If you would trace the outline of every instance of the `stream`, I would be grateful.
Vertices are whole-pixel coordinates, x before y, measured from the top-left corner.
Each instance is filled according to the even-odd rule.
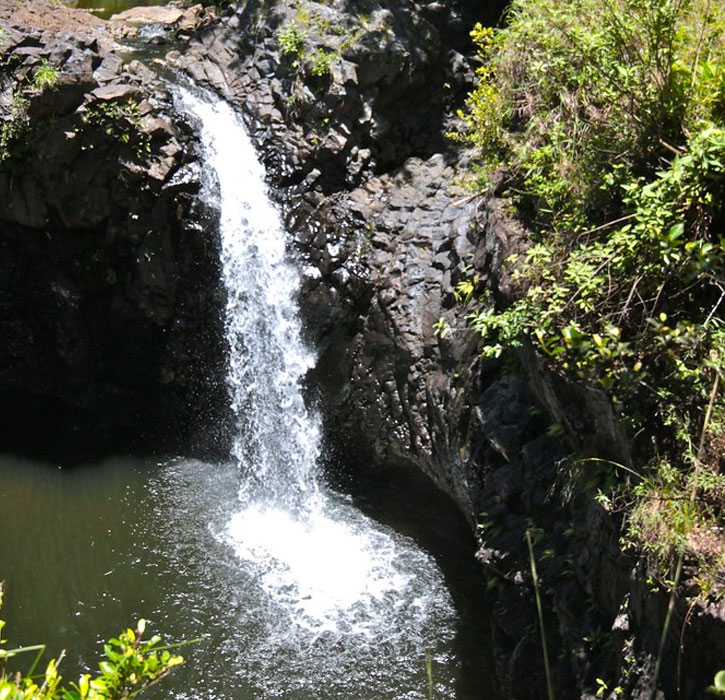
[[[414,474],[384,468],[372,478],[350,469],[344,488],[333,488],[324,472],[319,414],[305,405],[301,385],[316,356],[304,343],[296,299],[301,280],[286,248],[286,234],[265,190],[264,173],[239,117],[220,99],[191,87],[174,87],[177,108],[197,125],[205,157],[205,198],[218,213],[224,283],[228,299],[224,317],[229,354],[227,386],[238,429],[229,461],[215,464],[179,458],[152,460],[117,458],[67,471],[6,456],[0,460],[0,531],[14,534],[0,539],[0,565],[8,586],[5,616],[11,644],[48,643],[51,654],[69,650],[62,669],[68,678],[96,663],[99,642],[145,616],[155,631],[172,640],[204,638],[186,651],[187,663],[147,695],[151,698],[238,700],[249,698],[493,698],[486,662],[486,626],[482,605],[482,578],[475,565],[470,534],[450,503]]]
[[[113,15],[124,11],[135,6],[146,6],[165,5],[167,0],[63,0],[64,4],[70,7],[86,10],[93,13],[95,16],[106,19]]]

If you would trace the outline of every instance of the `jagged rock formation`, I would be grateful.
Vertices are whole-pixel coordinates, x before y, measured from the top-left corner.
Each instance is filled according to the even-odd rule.
[[[42,2],[19,5],[2,4],[0,91],[2,146],[0,169],[0,300],[3,343],[0,352],[0,443],[3,448],[72,462],[108,452],[186,447],[200,449],[215,442],[204,434],[224,392],[218,386],[223,355],[218,313],[217,241],[207,235],[198,199],[198,165],[185,126],[173,117],[169,94],[153,73],[115,46],[106,24],[89,15]]]

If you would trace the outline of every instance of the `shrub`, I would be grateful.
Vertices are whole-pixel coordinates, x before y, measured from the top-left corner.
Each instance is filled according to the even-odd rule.
[[[104,645],[104,660],[99,663],[99,674],[82,674],[77,683],[64,686],[58,668],[63,656],[49,661],[43,673],[36,674],[35,670],[45,648],[43,644],[9,650],[2,648],[6,641],[0,638],[0,700],[125,700],[135,697],[163,678],[175,667],[183,663],[183,658],[170,652],[173,646],[160,646],[161,638],[156,635],[144,641],[145,621],[140,620],[135,630],[127,629]],[[7,671],[6,665],[9,660],[28,652],[36,652],[36,657],[27,674]],[[0,582],[0,607],[3,599],[3,586]],[[4,621],[0,620],[0,633],[5,625]]]
[[[618,405],[633,434],[645,435],[638,459],[664,455],[684,473],[694,462],[683,457],[696,442],[714,377],[725,368],[725,333],[721,310],[725,292],[725,207],[725,5],[714,0],[513,0],[504,29],[475,28],[472,33],[481,63],[456,138],[475,148],[478,155],[477,187],[488,188],[494,180],[505,183],[517,212],[533,232],[530,248],[517,260],[509,260],[519,291],[506,306],[480,306],[469,318],[484,337],[484,352],[492,356],[528,340],[556,371],[603,387]],[[707,439],[716,442],[720,433],[710,430]]]
[[[58,71],[49,64],[47,60],[43,59],[36,69],[31,83],[32,87],[42,92],[45,89],[54,87],[56,85],[58,78]]]
[[[277,33],[277,37],[279,42],[282,53],[285,56],[299,57],[303,53],[307,37],[307,32],[300,24],[295,21],[291,21],[284,24]]]
[[[0,125],[0,167],[8,167],[12,161],[22,161],[27,155],[29,150],[28,146],[32,138],[32,127],[28,113],[30,101],[29,97],[35,96],[55,87],[58,79],[58,71],[48,63],[47,59],[42,59],[32,75],[20,86],[13,93]]]

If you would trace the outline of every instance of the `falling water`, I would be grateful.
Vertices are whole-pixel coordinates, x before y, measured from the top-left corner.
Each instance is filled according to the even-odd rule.
[[[296,296],[299,286],[298,273],[286,258],[285,235],[278,213],[269,200],[264,186],[264,170],[245,131],[234,112],[223,102],[203,100],[184,92],[184,104],[200,120],[209,178],[215,175],[216,182],[207,182],[207,197],[213,200],[219,210],[223,273],[228,299],[225,314],[226,335],[229,351],[227,381],[238,426],[232,452],[244,474],[242,499],[247,502],[260,499],[295,509],[309,503],[310,492],[317,492],[316,467],[319,449],[318,418],[306,410],[299,384],[314,362],[314,356],[302,342]]]
[[[451,663],[442,649],[453,636],[452,604],[436,564],[409,540],[365,517],[341,496],[322,485],[319,471],[320,433],[318,416],[305,407],[300,384],[316,358],[303,342],[296,299],[300,284],[299,274],[287,255],[285,229],[265,190],[264,173],[240,119],[225,102],[196,90],[179,88],[180,107],[198,124],[208,177],[206,197],[219,211],[224,281],[228,297],[225,318],[229,355],[228,384],[238,428],[232,455],[242,474],[238,508],[214,536],[231,550],[248,576],[258,622],[258,635],[246,638],[247,651],[254,653],[252,681],[262,683],[276,697],[304,688],[304,697],[349,697],[353,685],[372,682],[382,698],[424,697],[425,680],[420,680],[420,694],[400,690],[417,684],[411,678],[425,679],[425,658],[432,653],[439,663]],[[438,680],[437,697],[453,697],[449,677]]]

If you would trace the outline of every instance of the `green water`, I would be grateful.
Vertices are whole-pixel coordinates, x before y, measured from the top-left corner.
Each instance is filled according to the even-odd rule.
[[[247,594],[256,574],[245,569],[223,541],[212,535],[221,531],[238,505],[236,467],[184,460],[154,461],[115,459],[69,471],[4,456],[0,461],[0,575],[8,583],[4,614],[10,646],[46,642],[49,655],[67,649],[62,671],[73,680],[79,671],[96,665],[100,642],[145,616],[152,630],[174,641],[202,636],[205,641],[184,651],[188,662],[147,695],[150,699],[245,700],[252,698],[426,698],[428,689],[424,658],[402,658],[394,649],[380,657],[381,648],[361,651],[361,659],[351,659],[342,641],[322,649],[323,659],[317,658],[315,644],[263,646],[252,641],[275,623],[266,604]],[[455,634],[432,648],[434,675],[441,688],[441,697],[494,698],[488,671],[486,630],[480,573],[475,564],[466,528],[450,504],[413,475],[389,471],[364,480],[348,478],[349,501],[380,521],[386,521],[433,555],[442,572],[456,609]],[[309,679],[304,664],[314,666]]]
[[[63,0],[64,4],[70,7],[84,9],[99,17],[106,19],[113,15],[137,6],[149,6],[162,5],[166,4],[166,0]]]

